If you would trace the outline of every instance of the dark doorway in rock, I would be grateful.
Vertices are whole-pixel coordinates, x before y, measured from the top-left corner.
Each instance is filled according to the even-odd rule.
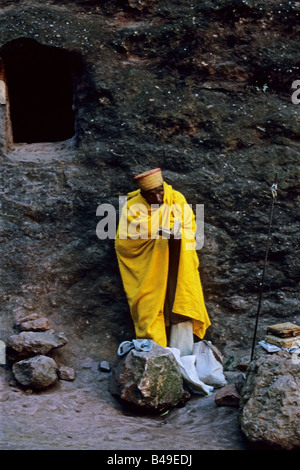
[[[74,59],[71,53],[62,49],[43,45],[34,40],[26,38],[21,38],[7,43],[1,48],[0,53],[5,66],[5,72],[9,97],[10,117],[12,126],[13,140],[16,143],[55,142],[67,140],[75,135],[75,115],[73,107],[74,91]]]

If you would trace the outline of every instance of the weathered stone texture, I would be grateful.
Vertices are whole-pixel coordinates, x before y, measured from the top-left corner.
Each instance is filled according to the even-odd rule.
[[[235,386],[231,384],[228,384],[221,388],[217,393],[215,397],[215,402],[217,406],[228,406],[239,407],[240,396]]]
[[[263,446],[269,446],[287,450],[300,449],[300,376],[299,359],[284,350],[272,355],[262,353],[252,361],[247,371],[246,382],[241,391],[240,412],[241,429],[249,441],[253,444]]]
[[[111,378],[110,389],[111,393],[117,396],[128,405],[135,406],[145,410],[161,411],[177,405],[184,400],[185,395],[185,391],[183,387],[183,381],[179,367],[171,351],[154,344],[151,350],[146,352],[133,349],[124,357],[117,358],[113,367],[113,373]]]
[[[47,318],[39,318],[37,319],[28,321],[20,323],[19,329],[22,331],[46,331],[50,329],[50,324]]]
[[[61,144],[18,146],[12,152],[0,152],[1,176],[0,255],[2,272],[0,286],[1,319],[0,336],[6,340],[16,319],[33,311],[47,314],[56,330],[65,331],[71,342],[65,352],[75,363],[81,354],[112,358],[120,342],[135,337],[114,252],[114,240],[99,240],[96,235],[96,208],[103,203],[113,204],[118,215],[118,197],[133,189],[132,175],[147,168],[160,166],[167,181],[184,194],[190,204],[205,204],[205,239],[203,248],[199,251],[200,269],[205,298],[212,323],[208,336],[226,357],[250,350],[266,241],[271,193],[269,188],[278,172],[278,201],[275,208],[261,324],[258,335],[264,336],[266,325],[280,321],[295,321],[299,311],[299,107],[291,102],[292,82],[299,78],[299,5],[295,2],[260,1],[226,0],[196,2],[184,1],[72,1],[1,2],[0,29],[0,49],[10,41],[24,37],[68,51],[76,56],[80,64],[74,94],[74,107],[76,114],[76,135],[72,141]]]
[[[17,362],[13,365],[13,371],[14,375],[18,382],[24,386],[37,390],[45,389],[53,385],[57,382],[58,378],[57,372],[58,368],[55,362],[52,358],[43,355],[39,355],[32,358],[27,359]]]
[[[75,373],[74,369],[66,366],[64,366],[63,365],[58,368],[58,377],[62,380],[69,381],[73,381],[75,378]]]
[[[45,355],[54,349],[56,349],[66,345],[68,341],[64,333],[62,332],[53,334],[45,332],[40,332],[24,331],[19,334],[10,336],[7,343],[8,348],[12,356],[18,357],[20,358],[25,357],[29,357],[35,355]]]

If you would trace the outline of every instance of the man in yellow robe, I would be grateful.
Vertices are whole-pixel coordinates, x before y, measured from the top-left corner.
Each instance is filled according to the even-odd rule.
[[[195,247],[196,223],[194,213],[182,194],[163,181],[161,170],[157,168],[136,176],[135,180],[139,188],[127,195],[127,202],[123,208],[115,242],[115,246],[120,272],[135,328],[136,338],[148,338],[162,346],[178,347],[183,355],[192,353],[193,334],[202,339],[210,323],[204,301],[198,268],[199,262]]]

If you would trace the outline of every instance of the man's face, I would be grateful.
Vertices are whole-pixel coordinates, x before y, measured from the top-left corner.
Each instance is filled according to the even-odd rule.
[[[151,190],[141,192],[142,195],[150,205],[153,204],[155,204],[162,205],[164,201],[164,189],[163,185],[160,186]]]

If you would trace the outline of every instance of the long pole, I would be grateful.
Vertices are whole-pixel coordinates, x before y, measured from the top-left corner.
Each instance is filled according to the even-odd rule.
[[[265,276],[268,257],[269,248],[271,231],[273,216],[274,210],[274,206],[277,195],[277,174],[276,174],[274,183],[271,187],[272,196],[271,203],[269,220],[269,224],[267,242],[263,269],[262,278],[260,286],[260,290],[258,306],[256,317],[254,333],[251,352],[251,360],[252,362],[254,352],[256,336],[257,332],[258,320],[260,312],[261,306],[264,287]]]

